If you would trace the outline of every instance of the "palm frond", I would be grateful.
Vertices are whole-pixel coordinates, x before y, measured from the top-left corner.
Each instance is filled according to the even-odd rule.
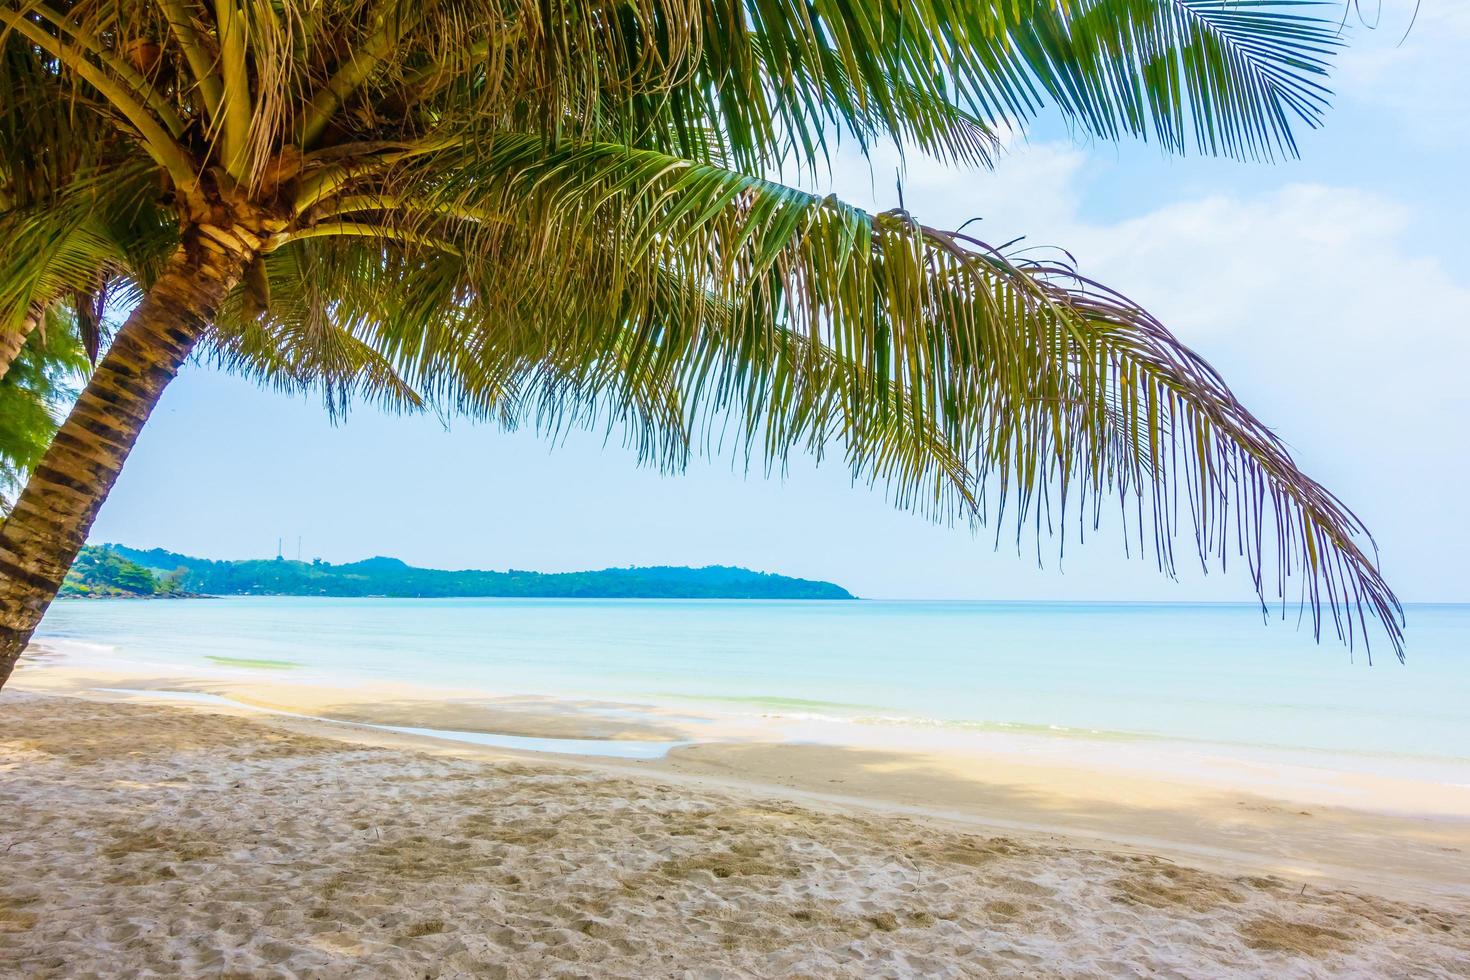
[[[175,243],[176,230],[154,202],[152,178],[147,168],[134,166],[76,175],[50,199],[0,214],[0,238],[9,244],[0,257],[0,331],[16,330],[23,319],[75,296],[95,295],[107,279],[120,275],[146,287]]]
[[[354,400],[366,401],[388,411],[417,411],[425,406],[420,396],[383,355],[355,334],[352,323],[341,322],[335,307],[316,303],[321,284],[312,280],[315,270],[303,260],[301,249],[279,251],[263,261],[263,273],[268,283],[268,299],[257,309],[248,289],[236,291],[217,315],[206,355],[216,366],[287,393],[317,392],[333,418],[344,415]],[[338,283],[342,294],[352,293],[351,282]]]
[[[72,320],[62,309],[49,311],[43,328],[32,333],[0,383],[0,516],[7,512],[9,498],[23,485],[29,472],[40,460],[56,431],[60,413],[75,394],[74,386],[81,380],[88,365]]]
[[[1295,151],[1293,124],[1316,126],[1327,103],[1326,72],[1341,39],[1331,4],[1283,0],[1039,0],[981,3],[939,0],[853,4],[838,0],[803,3],[702,4],[698,68],[682,84],[644,100],[667,112],[677,125],[703,119],[725,134],[733,163],[746,170],[771,165],[773,147],[800,164],[822,155],[831,133],[849,131],[864,145],[884,134],[948,159],[971,160],[975,156],[949,107],[959,107],[984,131],[1022,128],[1050,103],[1093,136],[1154,136],[1164,148],[1262,158]],[[654,145],[687,155],[685,146]],[[621,141],[636,142],[636,134],[616,134]]]
[[[1201,152],[1267,158],[1280,153],[1295,155],[1294,123],[1316,128],[1331,95],[1325,84],[1331,58],[1342,45],[1340,17],[1333,17],[1334,4],[1301,0],[1094,0],[1056,9],[1056,16],[1024,19],[1015,32],[1017,46],[1052,98],[1097,136],[1154,135],[1165,149],[1183,150],[1192,142]]]
[[[481,146],[421,158],[396,178],[417,191],[419,209],[367,199],[358,219],[455,240],[457,253],[445,266],[395,270],[402,282],[379,338],[399,357],[426,358],[454,348],[477,323],[514,324],[543,357],[560,348],[590,356],[642,336],[644,346],[619,355],[683,400],[686,413],[738,414],[754,454],[779,463],[793,447],[813,448],[836,433],[853,459],[879,458],[906,430],[910,448],[938,434],[976,484],[942,486],[937,511],[985,516],[975,504],[993,492],[999,512],[1011,507],[1018,529],[1039,528],[1055,497],[1059,519],[1092,508],[1108,493],[1131,502],[1133,535],[1169,574],[1175,566],[1173,535],[1187,519],[1201,559],[1242,554],[1261,593],[1285,597],[1288,576],[1299,573],[1306,605],[1326,611],[1346,641],[1362,636],[1362,611],[1382,621],[1397,647],[1399,606],[1379,575],[1361,524],[1344,506],[1299,470],[1274,435],[1243,408],[1215,373],[1143,310],[1066,268],[1011,259],[973,239],[924,227],[900,211],[876,216],[763,179],[626,145],[565,140],[552,151],[535,135],[503,134]],[[907,467],[885,474],[905,501],[932,484],[933,468]],[[424,374],[452,379],[457,373],[436,362]],[[480,359],[503,337],[474,344]],[[699,288],[668,291],[667,276]],[[1264,542],[1274,535],[1281,548],[1268,554]]]

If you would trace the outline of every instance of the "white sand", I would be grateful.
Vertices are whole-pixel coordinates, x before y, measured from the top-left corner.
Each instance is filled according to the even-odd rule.
[[[171,975],[248,976],[975,976],[1470,976],[1470,904],[1447,893],[1408,901],[1270,875],[1210,872],[1145,854],[1111,851],[1031,834],[996,836],[894,814],[795,805],[765,793],[722,791],[656,772],[640,776],[540,759],[519,759],[277,717],[254,720],[200,710],[5,691],[0,704],[0,971],[18,976]]]

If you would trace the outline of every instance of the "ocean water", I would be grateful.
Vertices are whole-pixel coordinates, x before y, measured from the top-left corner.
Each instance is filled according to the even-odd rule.
[[[1319,646],[1294,619],[1263,624],[1258,606],[1052,603],[250,598],[165,601],[57,601],[35,638],[85,644],[99,657],[156,665],[223,666],[274,671],[277,679],[398,681],[504,694],[585,698],[868,725],[930,726],[961,731],[1001,731],[1103,740],[1161,740],[1250,749],[1324,752],[1376,759],[1383,772],[1402,764],[1454,772],[1470,765],[1470,605],[1409,606],[1407,664],[1399,664],[1384,643],[1372,661],[1325,638]]]

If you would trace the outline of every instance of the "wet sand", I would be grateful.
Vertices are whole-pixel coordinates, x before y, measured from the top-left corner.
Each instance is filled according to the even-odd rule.
[[[1465,896],[1466,823],[1448,812],[1431,816],[1308,805],[1125,774],[1014,764],[845,747],[720,740],[683,747],[652,763],[545,757],[221,705],[173,705],[94,691],[83,696],[27,693],[21,684],[0,694],[0,852],[0,964],[22,976],[173,974],[355,976],[972,976],[977,975],[1470,976],[1470,900]],[[542,733],[535,704],[518,704],[525,731]],[[457,725],[473,720],[473,703],[452,707]]]

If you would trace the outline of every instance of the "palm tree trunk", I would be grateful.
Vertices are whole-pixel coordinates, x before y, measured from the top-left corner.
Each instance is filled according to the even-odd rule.
[[[8,372],[10,366],[25,344],[30,334],[38,324],[39,318],[35,315],[27,315],[23,320],[18,330],[0,335],[0,381],[4,378]]]
[[[150,413],[213,318],[220,303],[239,280],[259,245],[259,238],[235,228],[234,234],[206,228],[193,230],[118,334],[0,529],[0,687],[5,682],[73,562]]]

